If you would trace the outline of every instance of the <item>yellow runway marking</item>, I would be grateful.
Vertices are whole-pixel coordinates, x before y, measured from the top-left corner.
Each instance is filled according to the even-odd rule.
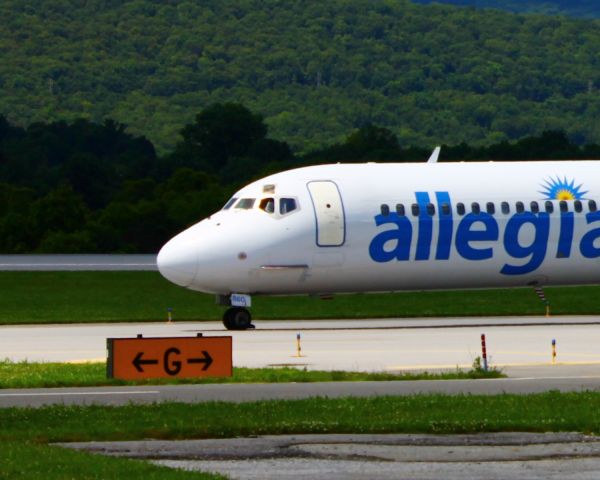
[[[101,362],[106,362],[106,358],[104,357],[105,358],[85,359],[79,359],[69,360],[64,363],[75,364],[96,363]],[[57,363],[61,363],[63,362],[59,362]]]
[[[548,366],[571,366],[600,365],[600,361],[584,361],[562,362],[554,362],[556,363],[550,361],[546,362],[513,363],[497,363],[493,362],[488,366],[493,367],[525,367]],[[385,370],[415,370],[438,369],[472,368],[472,364],[428,364],[424,365],[395,365],[387,366]]]
[[[470,364],[456,364],[452,365],[446,364],[432,364],[428,365],[408,365],[402,366],[394,365],[385,367],[385,370],[417,370],[440,369],[454,369],[459,368],[461,369],[466,368],[470,368],[473,366]]]
[[[534,352],[528,351],[517,351],[495,350],[491,353],[498,355],[513,355],[536,356],[551,356],[551,349],[548,349],[548,351],[538,351]],[[571,357],[592,358],[596,358],[600,363],[600,354],[590,353],[572,353],[563,351],[562,354],[563,357]],[[560,349],[557,353],[559,357],[561,354]]]
[[[600,365],[600,361],[573,361],[557,362],[553,363],[550,361],[546,362],[534,363],[494,363],[495,366],[504,367],[533,366],[569,366]]]

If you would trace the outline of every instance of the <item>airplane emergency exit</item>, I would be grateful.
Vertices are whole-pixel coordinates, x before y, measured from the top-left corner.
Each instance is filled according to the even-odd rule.
[[[161,250],[156,260],[161,274],[173,283],[193,290],[216,294],[220,304],[228,306],[223,319],[227,329],[251,329],[251,295],[307,294],[328,295],[336,293],[560,285],[600,283],[600,212],[598,208],[600,181],[600,163],[593,161],[439,163],[431,161],[420,164],[366,163],[311,166],[282,172],[251,183],[233,195],[222,210],[173,237]]]

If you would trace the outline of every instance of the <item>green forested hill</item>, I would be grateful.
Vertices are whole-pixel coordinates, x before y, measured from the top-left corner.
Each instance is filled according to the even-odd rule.
[[[600,17],[600,2],[597,0],[412,0],[416,3],[421,3],[426,4],[435,2],[463,6],[470,6],[478,8],[494,8],[516,12],[530,12],[548,14],[558,14],[592,18],[596,18]]]
[[[150,0],[1,0],[0,5],[0,112],[12,123],[25,126],[36,120],[49,121],[81,117],[100,123],[107,117],[128,125],[130,133],[147,135],[161,153],[171,150],[179,139],[178,131],[206,106],[214,102],[241,102],[265,117],[271,138],[287,141],[297,151],[309,151],[344,139],[352,129],[370,123],[391,129],[403,144],[430,145],[441,142],[483,144],[535,134],[548,129],[563,129],[578,143],[600,142],[600,56],[600,22],[557,17],[521,16],[490,10],[476,10],[437,5],[418,5],[406,0],[294,0],[180,1]]]

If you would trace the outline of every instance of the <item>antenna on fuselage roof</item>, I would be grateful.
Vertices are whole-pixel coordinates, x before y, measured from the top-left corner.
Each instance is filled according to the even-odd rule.
[[[438,159],[441,149],[441,147],[440,146],[436,146],[431,155],[427,161],[427,163],[438,163]]]

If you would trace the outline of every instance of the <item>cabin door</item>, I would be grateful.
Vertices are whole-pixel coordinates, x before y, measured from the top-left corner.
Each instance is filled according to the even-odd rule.
[[[345,218],[342,200],[338,187],[333,181],[313,181],[308,183],[308,189],[310,193],[314,209],[316,222],[316,244],[321,247],[334,247],[343,245],[345,238]]]

